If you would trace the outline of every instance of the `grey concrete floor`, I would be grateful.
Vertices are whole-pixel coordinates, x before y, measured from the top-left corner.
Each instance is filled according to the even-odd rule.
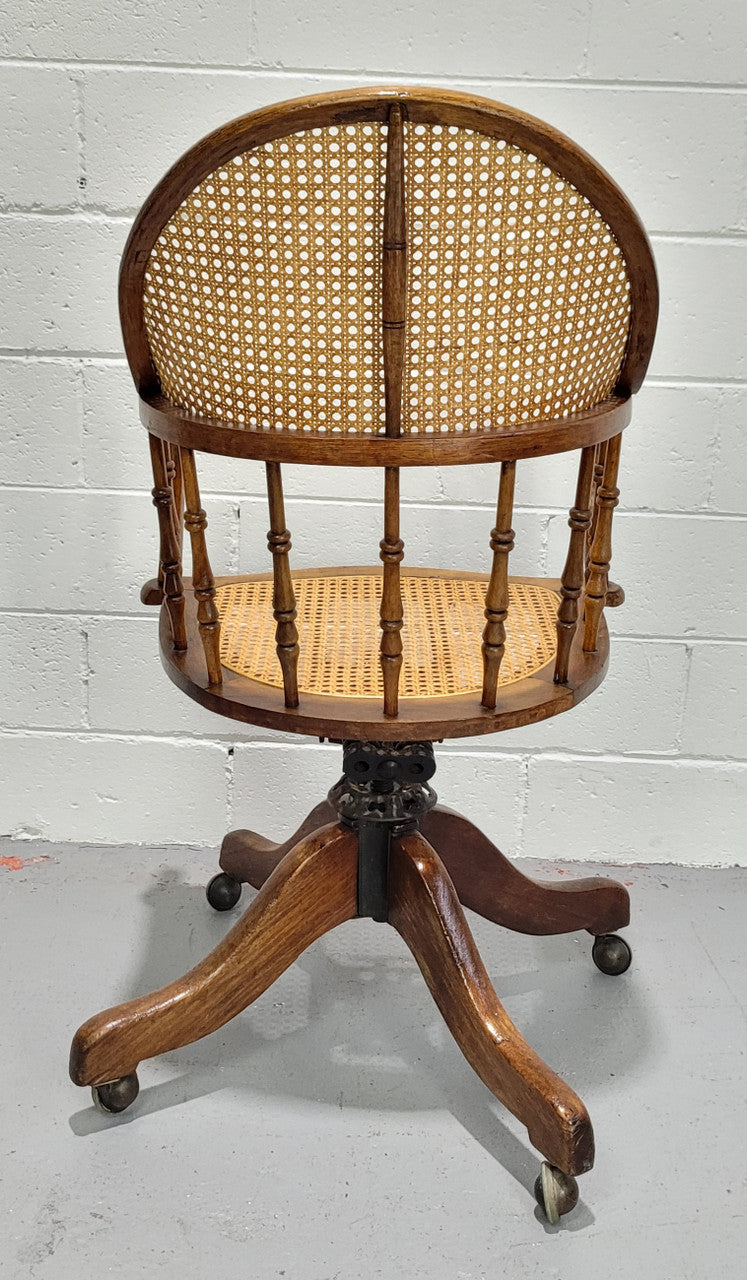
[[[216,865],[214,852],[194,849],[105,848],[16,844],[0,846],[0,874],[3,1058],[0,1145],[3,1220],[0,1267],[2,1277],[96,1280],[103,1276],[315,1280],[488,1280],[519,1277],[690,1280],[745,1276],[745,949],[747,872],[634,867],[617,872],[632,892],[634,967],[622,978],[603,977],[592,965],[587,935],[539,939],[512,935],[471,915],[470,921],[497,991],[530,1044],[583,1096],[595,1124],[598,1163],[580,1182],[581,1204],[555,1227],[545,1224],[532,1198],[539,1159],[521,1128],[472,1073],[450,1038],[413,961],[392,928],[353,920],[313,946],[256,1004],[222,1030],[190,1047],[140,1065],[140,1099],[122,1117],[102,1117],[67,1077],[68,1043],[79,1022],[108,1005],[154,988],[187,970],[221,938],[241,910],[218,916],[205,905],[204,884]],[[563,875],[555,866],[524,863],[531,875]]]

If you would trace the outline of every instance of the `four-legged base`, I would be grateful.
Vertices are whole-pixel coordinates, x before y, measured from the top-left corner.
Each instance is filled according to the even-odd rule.
[[[487,1086],[525,1125],[532,1143],[548,1159],[537,1192],[551,1220],[575,1204],[573,1177],[592,1167],[594,1150],[592,1126],[582,1101],[525,1043],[499,1001],[480,958],[463,911],[464,906],[509,929],[531,934],[552,934],[584,929],[596,936],[594,960],[606,973],[624,972],[631,956],[624,941],[608,936],[629,922],[629,898],[623,885],[597,877],[559,885],[532,881],[514,868],[495,846],[464,817],[437,805],[427,781],[435,768],[430,744],[349,744],[345,744],[345,776],[288,841],[278,845],[250,831],[233,831],[224,840],[220,856],[221,875],[212,883],[210,901],[220,909],[234,904],[245,881],[260,890],[252,904],[218,947],[190,972],[153,994],[142,996],[90,1018],[75,1035],[69,1068],[74,1083],[93,1086],[97,1104],[110,1111],[122,1110],[137,1096],[136,1068],[141,1060],[184,1046],[216,1030],[259,997],[314,940],[344,921],[363,914],[387,921],[398,930],[412,952],[438,1006],[463,1053]]]

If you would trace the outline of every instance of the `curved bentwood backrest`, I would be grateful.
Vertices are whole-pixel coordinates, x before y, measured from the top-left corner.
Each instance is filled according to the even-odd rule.
[[[279,646],[289,706],[299,699],[293,676],[293,613],[278,463],[283,460],[386,466],[382,659],[386,715],[396,715],[401,643],[397,466],[496,460],[503,463],[498,523],[493,535],[494,569],[487,595],[485,707],[495,706],[496,649],[503,651],[504,589],[516,458],[582,447],[575,517],[578,548],[587,543],[585,515],[593,490],[614,490],[620,432],[629,419],[629,399],[645,376],[655,330],[658,287],[650,247],[636,214],[619,188],[583,150],[548,126],[509,107],[457,93],[411,87],[359,90],[294,101],[255,112],[209,135],[174,166],[147,200],[130,234],[120,275],[120,305],[126,351],[141,400],[142,418],[155,440],[156,488],[178,489],[179,453],[198,448],[268,461]],[[575,571],[567,600],[576,608]]]
[[[545,124],[505,106],[460,94],[414,88],[351,91],[285,103],[250,114],[209,135],[174,166],[147,200],[133,228],[123,259],[120,288],[122,324],[128,357],[140,396],[244,429],[226,439],[214,432],[211,446],[266,456],[271,432],[277,457],[364,463],[363,438],[374,444],[373,462],[418,462],[416,443],[429,439],[428,462],[439,437],[497,437],[531,423],[529,452],[544,451],[549,442],[535,424],[568,419],[569,448],[591,442],[595,425],[579,430],[577,418],[610,398],[626,398],[642,382],[653,341],[657,304],[656,276],[646,234],[623,192],[583,150]],[[401,382],[400,411],[385,412],[383,323],[405,324],[404,341],[390,352],[388,376]],[[408,436],[410,450],[379,452],[372,435]],[[308,440],[306,452],[279,441],[280,434]],[[384,251],[387,187],[391,227]],[[381,316],[387,294],[391,315]]]

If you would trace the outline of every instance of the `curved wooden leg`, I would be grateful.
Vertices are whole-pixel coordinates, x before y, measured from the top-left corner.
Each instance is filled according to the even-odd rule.
[[[478,828],[461,815],[438,805],[420,821],[422,833],[437,851],[447,870],[462,904],[495,923],[525,934],[546,935],[585,929],[596,935],[611,932],[628,924],[630,916],[629,894],[622,884],[602,877],[589,877],[560,884],[534,881],[515,868]]]
[[[156,992],[114,1007],[88,1020],[74,1036],[70,1060],[70,1075],[76,1085],[96,1085],[133,1073],[141,1060],[184,1046],[222,1026],[261,995],[314,940],[357,913],[357,840],[355,834],[335,824],[323,828],[299,843],[279,865],[242,918],[211,953],[189,973]]]
[[[337,821],[337,812],[326,798],[312,810],[294,834],[286,842],[276,843],[250,830],[240,829],[228,833],[222,842],[219,863],[221,869],[241,883],[248,883],[255,888],[260,888],[283,858],[297,843],[325,824]]]
[[[390,923],[397,929],[412,952],[446,1022],[468,1061],[489,1088],[526,1127],[532,1144],[565,1173],[573,1176],[592,1168],[594,1153],[593,1133],[588,1114],[581,1100],[534,1052],[521,1037],[499,1001],[479,955],[451,881],[436,851],[419,832],[393,839],[389,867]]]

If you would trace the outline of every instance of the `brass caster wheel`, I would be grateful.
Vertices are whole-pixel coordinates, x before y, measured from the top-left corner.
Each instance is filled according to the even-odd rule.
[[[535,1182],[534,1191],[535,1197],[549,1222],[553,1224],[558,1222],[560,1217],[570,1212],[576,1205],[579,1197],[578,1186],[575,1178],[564,1173],[558,1168],[547,1162],[543,1162],[540,1173]]]
[[[127,1109],[135,1100],[139,1092],[139,1081],[136,1073],[131,1073],[113,1081],[91,1087],[94,1106],[100,1111],[106,1114],[118,1114]]]
[[[632,952],[626,941],[618,935],[612,934],[598,935],[593,942],[592,957],[595,964],[600,971],[608,975],[615,976],[623,974],[630,966],[632,959]]]
[[[242,884],[227,873],[221,872],[214,877],[209,883],[206,890],[207,902],[217,911],[226,911],[234,907],[239,900],[242,890]]]

